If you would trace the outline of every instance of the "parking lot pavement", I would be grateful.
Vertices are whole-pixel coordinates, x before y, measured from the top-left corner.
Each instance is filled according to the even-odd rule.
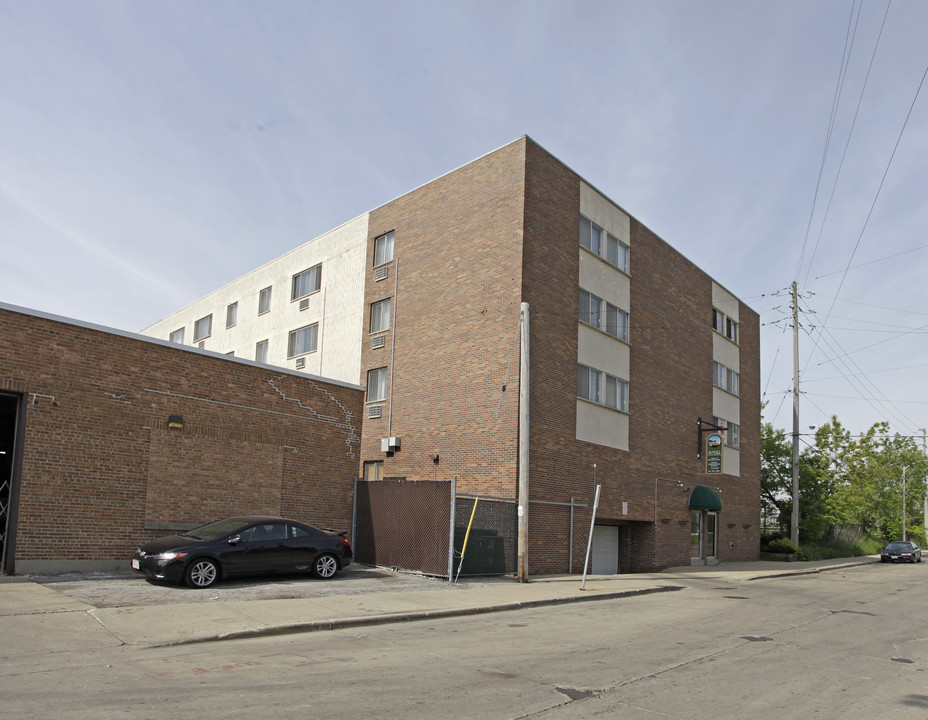
[[[375,592],[411,592],[448,587],[448,580],[407,573],[394,572],[388,569],[351,565],[327,581],[303,574],[235,579],[219,583],[208,589],[194,589],[178,584],[148,581],[136,572],[102,573],[79,572],[51,575],[33,575],[20,578],[39,584],[60,594],[96,608],[136,607],[167,604],[261,600],[301,599],[342,595],[357,595]]]

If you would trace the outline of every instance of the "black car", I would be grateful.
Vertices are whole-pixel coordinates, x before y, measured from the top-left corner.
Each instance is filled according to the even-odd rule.
[[[147,543],[135,552],[131,562],[132,568],[146,575],[149,579],[184,582],[195,588],[208,588],[218,580],[236,575],[251,575],[308,571],[323,579],[330,578],[353,561],[351,547],[343,532],[319,529],[303,523],[279,517],[239,516],[217,521]]]
[[[895,541],[888,544],[881,552],[881,562],[909,562],[913,563],[922,561],[922,557],[920,548],[912,542],[906,541]]]

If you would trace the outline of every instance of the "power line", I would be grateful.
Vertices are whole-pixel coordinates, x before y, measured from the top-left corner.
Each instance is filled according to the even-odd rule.
[[[846,279],[848,272],[868,226],[874,210],[899,147],[906,128],[928,73],[928,65],[926,67],[912,101],[883,174],[877,190],[858,238],[841,279],[835,298],[830,307],[822,326],[822,330],[826,327],[832,311]],[[818,343],[822,336],[821,330],[813,348],[813,353],[810,353],[810,359],[818,345]]]
[[[859,305],[876,309],[926,316],[928,316],[928,313],[910,310],[906,310],[898,308],[894,308],[882,306],[834,297],[815,292],[809,294],[834,300],[845,303]]]
[[[831,191],[812,254],[810,258],[803,284],[807,284],[809,275],[813,264],[830,211],[840,177],[859,114],[863,98],[865,94],[873,64],[879,47],[891,3],[891,0],[887,4],[880,30],[872,52],[866,75],[863,82],[853,118],[835,176]]]
[[[851,7],[841,64],[833,98],[832,107],[817,180],[810,211],[809,218],[794,278],[798,280],[805,253],[817,203],[818,195],[824,173],[825,164],[828,154],[840,99],[843,89],[857,27],[860,15],[860,7],[857,11],[857,22],[854,22],[854,11],[858,0],[854,0]],[[851,29],[853,23],[853,34]]]
[[[888,256],[863,263],[853,266],[844,270],[839,270],[817,276],[812,280],[818,280],[837,274],[844,272],[848,269],[856,269],[860,268],[907,254],[909,253],[928,248],[928,245],[918,247],[907,250]],[[851,301],[841,300],[845,302],[853,302]]]

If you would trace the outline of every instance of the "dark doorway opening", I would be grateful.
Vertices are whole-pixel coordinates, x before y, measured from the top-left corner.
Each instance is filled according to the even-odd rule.
[[[5,573],[11,563],[8,560],[8,549],[11,549],[11,538],[13,526],[14,475],[17,427],[20,403],[20,396],[0,393],[0,573]]]

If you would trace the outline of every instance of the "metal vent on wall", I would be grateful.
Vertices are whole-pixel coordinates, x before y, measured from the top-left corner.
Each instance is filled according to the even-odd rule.
[[[375,281],[381,281],[387,279],[389,275],[389,267],[383,267],[375,269],[374,273],[374,277]]]
[[[371,340],[371,345],[372,349],[384,348],[385,342],[386,337],[385,335],[373,336]]]
[[[300,299],[299,306],[300,311],[303,311],[308,310],[309,306],[309,298],[305,298],[301,300]]]
[[[375,406],[368,406],[368,419],[374,419],[382,417],[382,407],[380,404]]]
[[[296,368],[299,369],[303,369],[305,366],[305,358],[301,357],[296,359]]]
[[[198,348],[201,349],[205,349],[205,341],[200,341],[198,344]]]

